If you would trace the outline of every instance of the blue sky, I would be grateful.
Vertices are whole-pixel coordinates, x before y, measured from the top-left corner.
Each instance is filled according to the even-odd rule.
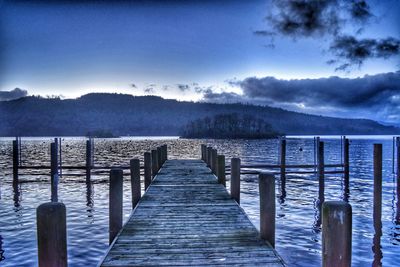
[[[168,98],[176,98],[182,100],[200,100],[203,91],[197,93],[192,90],[178,90],[177,84],[196,84],[203,89],[212,88],[213,92],[241,92],[240,87],[232,87],[225,81],[234,79],[241,80],[251,77],[271,76],[280,79],[298,79],[337,76],[351,78],[397,71],[399,67],[399,58],[366,60],[360,68],[353,68],[351,72],[337,72],[333,66],[325,63],[333,57],[328,50],[329,46],[328,37],[312,38],[294,38],[279,36],[274,38],[274,48],[268,47],[269,38],[255,35],[253,31],[262,30],[269,26],[265,18],[271,6],[271,1],[137,1],[133,3],[118,1],[113,3],[89,1],[62,1],[57,4],[46,1],[3,1],[0,8],[0,91],[9,91],[17,87],[27,90],[29,94],[52,95],[62,95],[66,97],[76,97],[89,92],[117,92],[142,95],[150,92]],[[362,36],[378,38],[389,36],[399,37],[400,1],[389,0],[382,3],[369,1],[371,8],[377,16],[365,28]]]

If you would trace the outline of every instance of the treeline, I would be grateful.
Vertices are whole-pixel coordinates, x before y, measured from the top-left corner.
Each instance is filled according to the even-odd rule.
[[[234,113],[232,114],[222,114],[216,115],[212,118],[208,117],[189,122],[184,129],[181,136],[185,138],[205,138],[226,139],[224,138],[233,139],[250,139],[273,138],[279,135],[272,127],[270,124],[261,119],[247,114],[241,115]]]

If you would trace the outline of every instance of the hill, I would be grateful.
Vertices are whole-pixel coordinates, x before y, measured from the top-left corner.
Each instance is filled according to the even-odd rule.
[[[333,134],[400,134],[400,129],[395,127],[382,125],[372,120],[360,119],[348,119],[317,116],[288,111],[277,108],[240,104],[220,104],[185,102],[181,102],[174,100],[165,99],[155,96],[137,96],[118,94],[93,93],[85,95],[79,98],[62,100],[56,98],[50,99],[38,97],[26,97],[15,100],[0,102],[0,136],[51,136],[55,135],[74,136],[81,136],[93,131],[108,131],[115,135],[122,136],[131,135],[135,136],[154,135],[180,135],[184,127],[192,121],[221,114],[235,113],[252,116],[263,120],[271,125],[276,131],[287,134],[308,134],[312,135]]]

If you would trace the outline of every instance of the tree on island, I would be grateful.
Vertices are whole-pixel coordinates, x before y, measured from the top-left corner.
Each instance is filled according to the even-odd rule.
[[[215,138],[248,139],[274,138],[280,135],[279,133],[274,130],[270,124],[261,119],[247,114],[241,115],[235,113],[230,114],[219,114],[211,118],[207,117],[189,122],[184,128],[181,136],[184,138]]]

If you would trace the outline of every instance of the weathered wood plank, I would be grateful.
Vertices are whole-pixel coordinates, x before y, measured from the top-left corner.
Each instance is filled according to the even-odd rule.
[[[257,230],[239,205],[231,197],[226,190],[217,180],[203,161],[197,160],[168,160],[164,164],[135,209],[100,264],[102,266],[217,266],[222,265],[245,266],[284,266],[283,261],[269,243],[261,239]]]

